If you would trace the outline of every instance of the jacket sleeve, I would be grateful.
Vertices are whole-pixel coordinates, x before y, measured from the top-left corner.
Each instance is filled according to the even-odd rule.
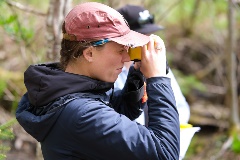
[[[132,65],[129,70],[126,82],[124,88],[121,90],[116,90],[118,91],[114,92],[113,97],[110,103],[112,104],[112,106],[115,110],[117,112],[126,116],[130,119],[133,120],[139,117],[141,114],[146,103],[141,101],[144,94],[144,83],[145,79],[143,75],[140,71],[137,70],[136,71]]]
[[[179,143],[180,145],[180,134],[179,117],[178,112],[176,106],[175,98],[171,87],[170,80],[169,78],[161,78],[155,77],[147,80],[148,105],[148,109],[149,121],[148,126],[150,129],[150,131],[154,133],[154,138],[158,137],[156,141],[164,142],[160,146],[159,144],[158,148],[163,154],[161,155],[161,159],[178,159],[180,148]],[[166,145],[170,148],[169,149],[162,147]],[[156,122],[158,123],[156,126]]]
[[[120,160],[124,159],[139,160],[179,160],[180,131],[178,115],[175,104],[175,99],[171,88],[170,79],[165,77],[155,77],[147,79],[147,86],[149,114],[149,126],[146,127],[131,120],[125,116],[114,111],[113,109],[98,102],[92,102],[91,106],[86,106],[81,108],[87,108],[81,115],[75,116],[79,118],[77,121],[76,127],[77,131],[75,136],[80,138],[74,138],[77,143],[81,144],[86,152],[90,152],[92,156],[96,159],[113,160],[111,159]],[[87,103],[90,105],[90,102]]]

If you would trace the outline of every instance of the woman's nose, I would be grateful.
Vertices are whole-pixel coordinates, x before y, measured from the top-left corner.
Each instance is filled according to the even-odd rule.
[[[130,61],[130,57],[127,51],[125,51],[122,55],[122,62],[129,62]]]

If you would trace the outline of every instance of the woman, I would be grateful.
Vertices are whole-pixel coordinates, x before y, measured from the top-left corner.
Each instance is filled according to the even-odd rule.
[[[126,22],[119,12],[103,4],[93,2],[89,2],[78,5],[72,9],[66,17],[63,26],[63,36],[60,63],[55,63],[35,65],[30,66],[26,71],[24,75],[24,81],[28,91],[23,97],[19,104],[16,114],[17,119],[24,129],[41,143],[42,151],[45,160],[51,160],[82,159],[87,160],[115,160],[129,159],[133,160],[160,159],[178,159],[179,155],[179,127],[178,114],[175,106],[175,102],[169,79],[165,77],[166,75],[166,62],[165,47],[163,41],[156,35],[146,36],[130,30]],[[109,96],[106,92],[110,90],[122,70],[124,63],[130,61],[128,53],[128,48],[135,46],[142,46],[142,58],[140,70],[132,68],[127,79],[125,86],[121,92],[113,93]],[[149,113],[149,128],[132,121],[141,114],[141,99],[143,95],[144,88],[143,86],[144,78],[146,78],[147,86]]]

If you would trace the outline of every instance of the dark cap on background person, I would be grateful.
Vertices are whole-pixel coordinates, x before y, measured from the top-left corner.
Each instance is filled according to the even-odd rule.
[[[106,5],[100,3],[94,2],[87,2],[76,6],[69,12],[64,21],[66,33],[63,33],[63,38],[70,41],[84,41],[82,42],[97,40],[107,39],[107,41],[113,41],[119,44],[131,47],[142,46],[148,43],[150,39],[149,36],[144,35],[140,33],[134,31],[130,29],[126,21],[121,14],[114,9]]]
[[[132,5],[126,5],[121,8],[120,8],[116,11],[119,11],[127,21],[130,27],[130,29],[138,32],[144,34],[150,34],[160,30],[164,29],[164,27],[159,25],[154,24],[154,15],[151,15],[149,11],[144,8],[140,6]]]

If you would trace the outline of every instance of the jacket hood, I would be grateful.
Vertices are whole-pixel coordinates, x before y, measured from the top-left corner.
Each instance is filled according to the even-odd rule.
[[[53,101],[57,98],[67,94],[81,92],[87,92],[89,91],[94,92],[103,93],[111,89],[114,83],[110,83],[92,79],[88,77],[80,75],[68,73],[63,71],[58,67],[58,63],[50,63],[48,64],[31,65],[25,72],[24,75],[24,82],[28,92],[28,97],[30,102],[33,106],[38,107],[45,105]]]
[[[108,91],[113,85],[113,83],[108,83],[92,79],[88,77],[69,73],[63,71],[58,68],[58,63],[52,63],[50,64],[32,65],[25,71],[24,76],[24,82],[27,88],[27,92],[22,98],[18,105],[16,112],[16,117],[18,121],[24,129],[38,141],[43,141],[53,126],[64,108],[65,104],[66,104],[80,96],[72,96],[80,93],[91,91],[91,93],[97,92],[98,93],[102,93]]]

